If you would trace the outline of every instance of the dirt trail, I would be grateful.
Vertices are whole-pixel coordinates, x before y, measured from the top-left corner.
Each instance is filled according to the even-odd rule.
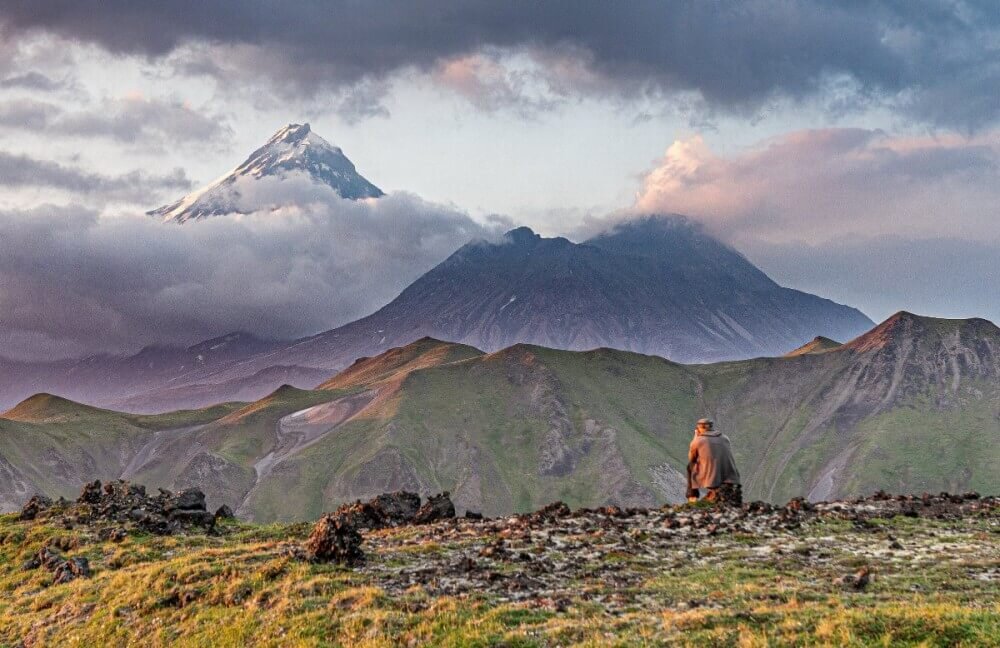
[[[281,418],[276,425],[275,443],[271,450],[254,464],[255,474],[255,481],[237,508],[237,515],[244,516],[248,514],[247,506],[258,486],[272,471],[274,467],[282,461],[317,442],[362,410],[377,397],[377,391],[371,390],[343,397],[334,401],[310,407],[293,413]]]

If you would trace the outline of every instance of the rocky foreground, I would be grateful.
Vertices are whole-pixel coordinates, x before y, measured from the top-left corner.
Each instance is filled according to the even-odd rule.
[[[225,510],[208,514],[197,490],[148,496],[141,487],[115,482],[89,485],[77,502],[32,500],[21,514],[0,517],[0,645],[570,645],[687,643],[705,645],[784,643],[811,644],[996,644],[1000,638],[1000,499],[975,495],[874,496],[856,500],[813,504],[796,499],[781,507],[758,502],[737,507],[696,505],[624,510],[615,507],[572,511],[559,502],[533,513],[502,518],[458,517],[446,493],[424,500],[412,493],[395,493],[342,507],[313,524],[259,526],[237,522]]]

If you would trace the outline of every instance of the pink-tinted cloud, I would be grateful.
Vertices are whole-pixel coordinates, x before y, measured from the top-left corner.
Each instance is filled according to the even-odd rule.
[[[995,181],[1000,165],[1000,137],[994,132],[973,139],[955,136],[934,138],[890,136],[879,130],[849,129],[796,131],[767,141],[740,154],[727,157],[714,153],[700,136],[674,142],[645,178],[634,208],[642,212],[675,212],[697,217],[726,239],[737,241],[751,239],[779,242],[803,240],[815,243],[841,236],[905,235],[914,237],[961,236],[964,230],[977,238],[1000,239],[1000,221],[996,217],[996,205],[1000,203],[1000,188]]]

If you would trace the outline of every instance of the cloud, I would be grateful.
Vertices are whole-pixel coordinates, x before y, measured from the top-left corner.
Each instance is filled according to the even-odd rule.
[[[22,357],[43,354],[46,350],[111,351],[133,350],[151,342],[192,342],[239,329],[286,339],[325,330],[372,312],[395,296],[405,286],[470,239],[494,235],[497,225],[482,226],[453,208],[427,203],[412,195],[395,194],[371,201],[345,201],[331,191],[320,196],[313,185],[303,206],[240,217],[218,217],[177,226],[138,216],[112,217],[78,207],[39,207],[29,210],[0,212],[0,329],[5,340],[36,340],[38,348],[5,348],[5,353]],[[271,188],[286,194],[269,198],[278,203],[296,186],[275,181]],[[260,192],[268,192],[268,182],[261,182]]]
[[[778,242],[805,240],[815,243],[843,236],[867,237],[905,232],[916,237],[953,236],[964,230],[980,237],[1000,238],[1000,222],[995,217],[1000,191],[995,181],[1000,167],[1000,140],[994,132],[974,139],[955,136],[934,138],[890,136],[880,131],[860,129],[824,129],[793,132],[765,142],[738,155],[725,157],[714,154],[700,137],[673,142],[655,168],[647,174],[634,209],[641,212],[675,212],[692,215],[708,223],[717,234],[736,242],[753,238]]]
[[[131,202],[146,202],[165,191],[180,191],[190,189],[192,183],[180,168],[167,175],[153,175],[137,170],[123,175],[111,176],[86,171],[47,160],[40,160],[29,156],[0,151],[0,187],[16,188],[23,187],[38,187],[53,188],[72,193],[98,196],[102,201],[115,200]]]
[[[60,108],[50,103],[29,99],[14,99],[0,102],[0,127],[36,131],[40,131],[46,128],[52,118],[62,112]]]
[[[7,128],[36,131],[83,137],[100,137],[127,144],[142,144],[149,148],[180,142],[195,142],[202,144],[226,142],[233,134],[231,129],[220,116],[200,112],[183,103],[134,95],[105,101],[91,108],[76,110],[65,110],[51,103],[32,99],[13,99],[0,103],[0,125]]]
[[[31,71],[25,73],[12,76],[0,80],[0,89],[9,89],[13,88],[33,90],[49,92],[61,89],[65,87],[65,83],[60,81],[55,80],[46,75],[36,71]]]
[[[607,3],[600,0],[496,3],[487,1],[402,3],[342,1],[297,3],[293,9],[260,0],[244,3],[238,12],[225,0],[164,3],[105,0],[101,2],[14,3],[0,10],[0,22],[9,37],[43,32],[98,45],[112,52],[158,58],[180,56],[189,72],[209,73],[222,81],[254,77],[287,92],[313,97],[319,89],[369,83],[412,68],[434,74],[465,96],[486,98],[478,104],[490,109],[509,91],[519,91],[511,71],[477,70],[472,77],[454,78],[448,68],[465,65],[492,51],[533,52],[536,60],[547,64],[553,86],[577,93],[658,96],[666,100],[703,101],[706,109],[753,116],[777,101],[813,100],[837,114],[876,105],[888,107],[908,119],[970,131],[998,122],[1000,106],[995,100],[1000,79],[996,49],[1000,18],[992,2],[969,0],[953,2],[828,3],[817,0],[752,0],[748,2],[653,2]]]
[[[667,212],[684,213],[706,224],[712,232],[735,246],[779,283],[856,306],[877,320],[903,309],[925,314],[949,317],[981,316],[1000,322],[1000,306],[995,297],[1000,275],[1000,222],[997,218],[1000,190],[996,180],[1000,165],[1000,139],[994,132],[973,138],[955,136],[932,138],[890,136],[879,131],[859,129],[830,129],[792,132],[727,158],[716,154],[698,137],[674,142],[654,169],[648,173],[634,207],[615,215],[618,220],[638,213]],[[591,232],[608,221],[586,223]]]

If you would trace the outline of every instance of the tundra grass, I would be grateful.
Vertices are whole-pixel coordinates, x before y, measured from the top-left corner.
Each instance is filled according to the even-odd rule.
[[[118,544],[101,542],[87,531],[23,523],[8,515],[0,517],[0,646],[70,646],[520,646],[691,645],[748,646],[788,645],[915,646],[1000,644],[1000,589],[995,581],[1000,563],[995,520],[969,519],[960,522],[902,518],[874,522],[875,529],[859,530],[843,521],[821,522],[797,533],[766,537],[748,535],[693,539],[668,560],[651,564],[639,557],[615,554],[620,568],[641,574],[639,584],[626,591],[601,591],[601,582],[581,583],[581,590],[623,599],[611,607],[580,596],[557,608],[535,599],[520,603],[497,601],[488,592],[461,597],[431,595],[420,585],[393,596],[366,570],[306,562],[289,557],[281,548],[305,539],[310,525],[224,524],[219,536],[133,536]],[[22,571],[21,563],[45,544],[58,538],[69,554],[87,556],[94,570],[93,577],[55,586],[45,570]],[[430,554],[465,549],[449,543],[447,535],[415,545],[416,529],[383,532],[380,552],[368,558],[395,567],[414,566]],[[873,565],[876,577],[864,592],[842,587],[835,579],[861,564]],[[891,530],[903,549],[887,552],[880,541]]]

